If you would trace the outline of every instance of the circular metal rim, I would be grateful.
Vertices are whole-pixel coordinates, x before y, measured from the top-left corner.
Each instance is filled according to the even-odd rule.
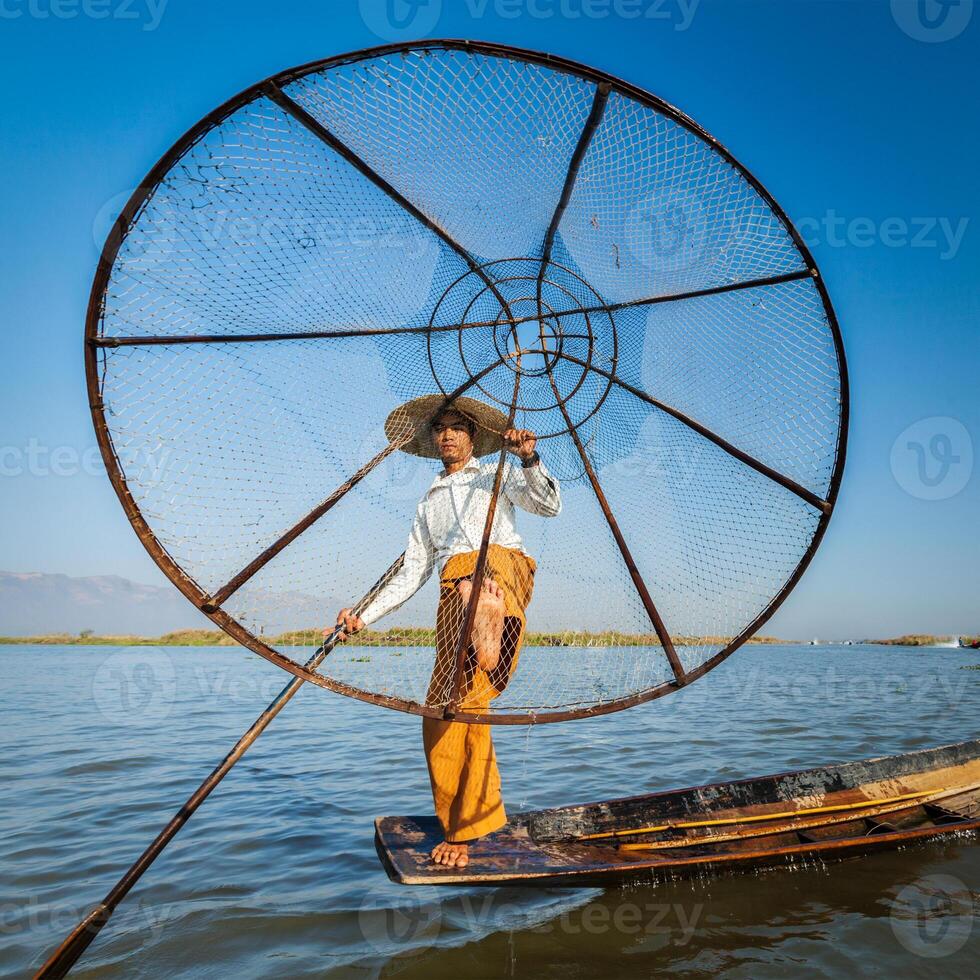
[[[207,610],[209,596],[171,557],[150,528],[131,494],[105,419],[101,393],[98,343],[104,296],[122,242],[143,207],[173,163],[209,131],[237,109],[263,95],[263,88],[271,83],[284,85],[317,71],[401,52],[436,50],[462,51],[536,64],[602,85],[670,118],[702,139],[749,183],[772,210],[790,236],[811,275],[822,302],[834,343],[840,384],[840,412],[836,454],[824,509],[808,546],[792,573],[767,606],[727,645],[686,676],[686,684],[701,677],[730,656],[772,617],[799,581],[819,547],[837,503],[846,459],[850,404],[849,379],[842,335],[833,305],[810,250],[787,215],[762,183],[719,141],[679,109],[647,91],[599,69],[547,53],[496,43],[447,38],[381,45],[322,59],[279,72],[245,89],[200,119],[161,157],[132,194],[111,229],[101,252],[88,302],[85,330],[85,360],[87,391],[96,437],[111,483],[136,534],[156,564],[190,602],[239,643],[298,678],[349,697],[412,714],[442,718],[445,712],[399,698],[355,689],[311,671],[265,644],[220,608]],[[542,724],[611,713],[654,700],[680,688],[676,680],[632,695],[585,708],[481,714],[457,713],[454,720],[477,724]]]

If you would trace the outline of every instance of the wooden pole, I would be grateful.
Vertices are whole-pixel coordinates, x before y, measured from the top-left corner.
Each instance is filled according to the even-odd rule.
[[[35,980],[65,977],[108,921],[120,902],[199,807],[306,681],[296,676],[289,682],[242,736],[233,748],[193,793],[138,859],[131,866],[101,902],[76,926],[35,975]],[[339,624],[324,641],[305,665],[310,671],[317,668],[339,642],[343,632]],[[370,590],[353,608],[358,613],[403,566],[404,553],[386,571]]]
[[[501,491],[508,447],[505,439],[501,447],[477,559],[471,581],[471,590],[455,653],[454,681],[450,698],[444,710],[443,718],[450,721],[458,712],[465,680],[466,658],[474,625],[488,560],[491,534],[499,495]],[[514,334],[517,349],[514,390],[507,423],[508,430],[513,427],[516,414],[521,378],[521,351]],[[510,316],[509,306],[507,311]]]

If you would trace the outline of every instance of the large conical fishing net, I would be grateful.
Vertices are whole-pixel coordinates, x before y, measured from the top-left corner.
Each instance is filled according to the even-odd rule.
[[[155,168],[121,215],[99,267],[88,323],[89,384],[100,442],[127,513],[152,555],[187,596],[244,645],[319,685],[403,710],[496,722],[556,719],[622,708],[676,689],[712,668],[763,624],[795,584],[822,537],[837,492],[844,456],[846,389],[840,334],[812,259],[771,197],[721,146],[682,114],[644,92],[578,64],[497,46],[435,41],[368,51],[284,73],[238,96],[194,127]],[[537,436],[541,459],[561,490],[558,516],[519,509],[526,473],[513,454],[482,457],[484,487],[497,510],[517,499],[518,532],[537,565],[520,654],[487,671],[475,659],[472,602],[444,601],[436,635],[441,563],[405,549],[418,505],[439,471],[439,462],[397,448],[425,435],[410,418],[384,429],[389,413],[411,399],[431,395],[474,398]],[[302,667],[341,608],[409,579],[428,579],[416,594],[331,653],[314,673]],[[499,578],[491,547],[473,574]],[[473,698],[480,670],[497,697]],[[513,652],[521,624],[511,616],[504,648]]]

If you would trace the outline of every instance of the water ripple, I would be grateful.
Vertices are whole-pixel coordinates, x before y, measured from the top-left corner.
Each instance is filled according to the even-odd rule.
[[[832,865],[806,860],[780,871],[601,890],[406,888],[388,882],[374,853],[372,819],[382,813],[431,811],[419,721],[306,687],[212,795],[127,899],[76,970],[78,977],[300,978],[349,977],[615,976],[836,977],[861,974],[864,964],[878,976],[972,977],[980,945],[980,923],[966,943],[936,964],[915,955],[897,938],[891,916],[897,894],[932,874],[949,875],[976,888],[980,867],[977,848],[958,838]],[[174,654],[177,689],[137,706],[117,703],[94,686],[98,668],[113,650],[1,647],[7,697],[0,746],[0,908],[4,909],[0,975],[22,976],[39,962],[129,865],[282,685],[283,674],[230,648],[196,651],[192,660]],[[978,736],[980,674],[958,669],[971,659],[958,651],[871,648],[749,647],[691,688],[627,712],[562,725],[497,729],[494,734],[509,810],[577,803],[921,748]],[[40,657],[60,684],[45,686],[35,671]],[[246,673],[249,684],[228,683]]]

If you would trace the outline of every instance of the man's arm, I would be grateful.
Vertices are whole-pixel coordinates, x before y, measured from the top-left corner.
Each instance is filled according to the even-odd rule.
[[[544,464],[536,454],[527,466],[508,466],[506,490],[508,496],[514,504],[531,513],[545,517],[555,517],[561,512],[562,504],[559,484],[556,478],[548,472]]]
[[[505,483],[505,492],[513,504],[539,516],[552,517],[557,516],[561,510],[560,488],[557,480],[546,470],[536,450],[537,438],[532,431],[524,429],[508,429],[504,434],[504,442],[508,449],[517,455],[522,464],[519,470],[508,464]]]
[[[435,562],[435,554],[428,528],[420,505],[410,532],[402,567],[365,608],[360,617],[363,624],[367,625],[394,611],[406,602],[423,586],[430,576]]]

